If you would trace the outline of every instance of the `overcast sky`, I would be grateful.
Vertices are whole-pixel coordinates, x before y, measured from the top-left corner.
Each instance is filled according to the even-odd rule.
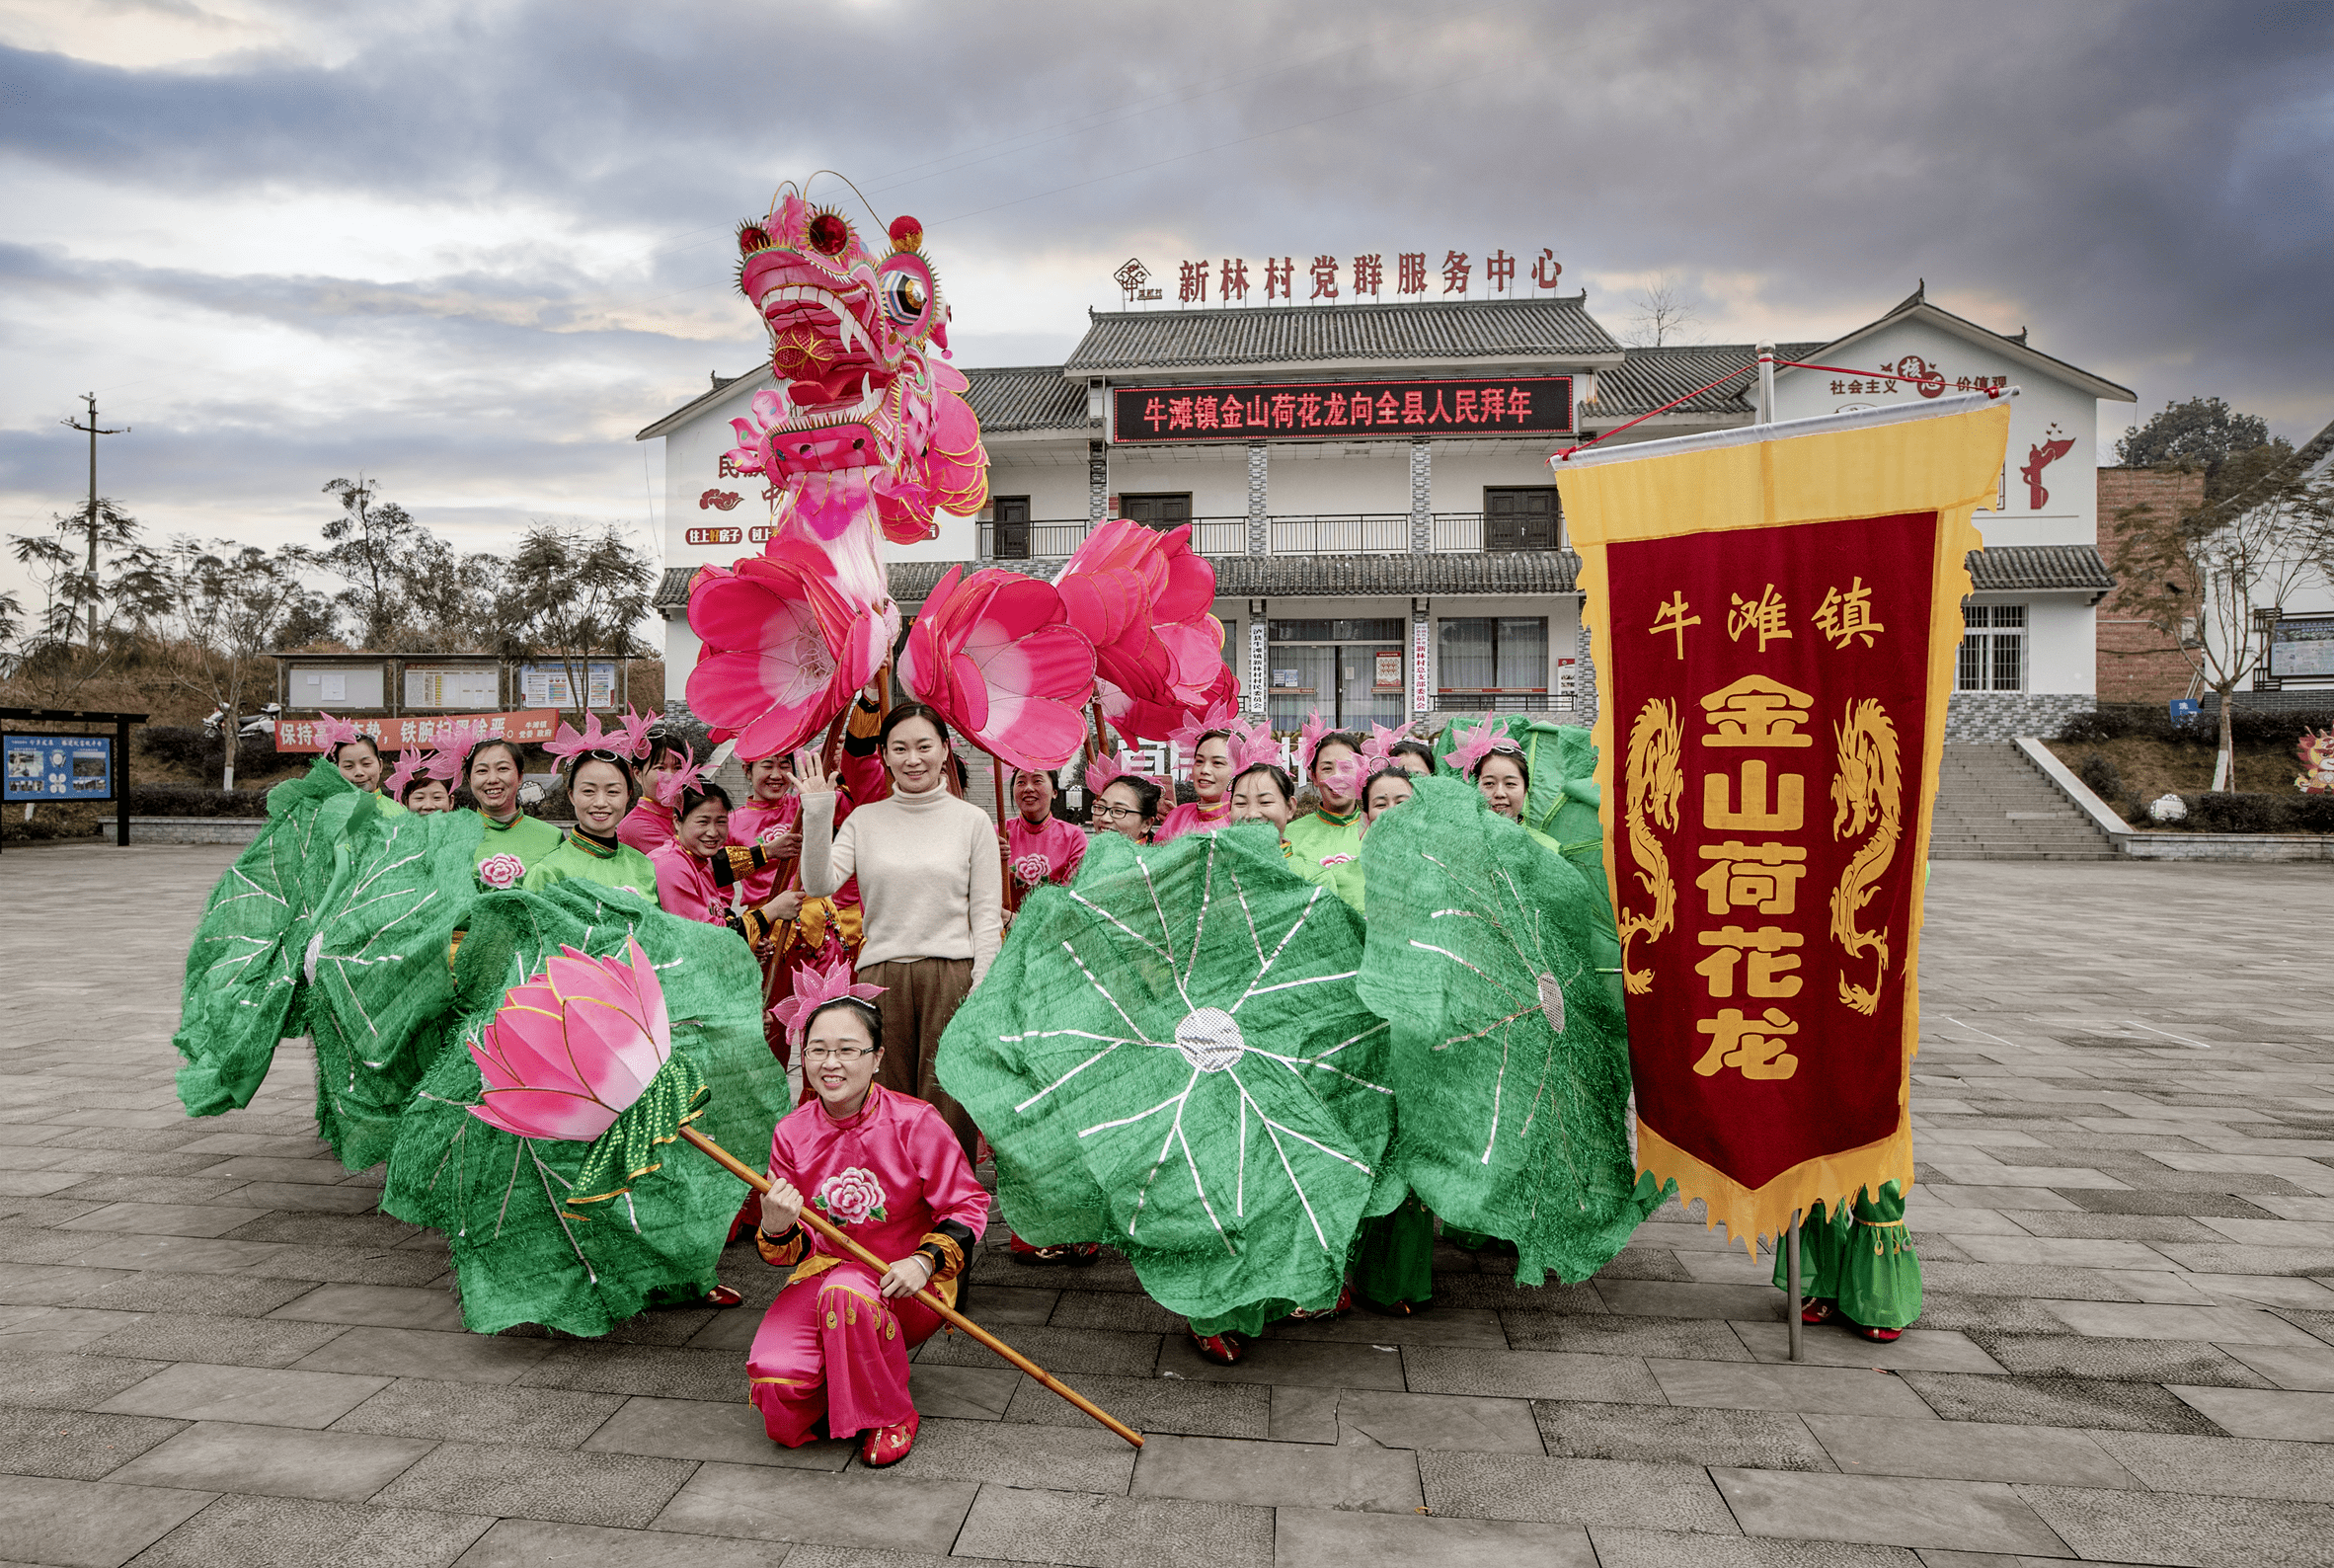
[[[1702,342],[1832,337],[1875,318],[1926,277],[1930,300],[2139,391],[2140,409],[2216,392],[2296,439],[2333,418],[2334,6],[2251,3],[1635,4],[1334,3],[1008,4],[506,3],[502,0],[0,0],[0,531],[21,532],[81,502],[87,443],[58,425],[95,389],[106,424],[100,485],[155,529],[272,543],[314,536],[326,480],[363,470],[439,533],[483,549],[538,514],[647,524],[662,494],[658,458],[632,432],[766,351],[754,315],[732,288],[734,224],[765,209],[777,181],[840,169],[883,215],[923,219],[965,365],[1058,361],[1130,255],[1167,279],[1186,257],[1553,251],[1599,320],[1625,336],[1648,278],[1666,274],[1693,305]]]

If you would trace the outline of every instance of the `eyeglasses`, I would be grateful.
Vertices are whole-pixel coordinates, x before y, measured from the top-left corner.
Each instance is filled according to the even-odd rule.
[[[1128,819],[1138,819],[1143,815],[1140,807],[1130,807],[1108,804],[1097,804],[1093,810],[1093,815],[1114,821]]]
[[[838,1063],[847,1064],[875,1054],[875,1048],[861,1048],[848,1046],[834,1047],[805,1046],[803,1054],[806,1060],[830,1060]]]

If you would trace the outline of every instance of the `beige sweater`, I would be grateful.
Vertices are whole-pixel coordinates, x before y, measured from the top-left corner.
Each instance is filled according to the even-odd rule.
[[[983,979],[1000,946],[1001,878],[995,831],[986,813],[941,788],[914,795],[896,795],[853,809],[838,833],[833,824],[834,794],[805,795],[802,818],[802,883],[806,893],[827,897],[856,874],[864,905],[864,938],[859,965],[913,958],[972,959],[973,983]]]

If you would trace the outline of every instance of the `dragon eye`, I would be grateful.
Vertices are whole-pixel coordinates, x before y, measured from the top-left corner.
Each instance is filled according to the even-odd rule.
[[[807,240],[812,249],[828,256],[839,256],[850,246],[852,239],[851,227],[839,214],[829,211],[817,214],[808,225]]]
[[[887,260],[878,274],[878,292],[888,319],[911,337],[929,325],[935,289],[928,268],[913,254],[897,253]]]

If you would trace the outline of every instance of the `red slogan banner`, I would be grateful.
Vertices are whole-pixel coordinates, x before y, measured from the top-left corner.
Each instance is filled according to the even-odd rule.
[[[1253,438],[1335,439],[1431,434],[1568,434],[1573,427],[1572,377],[1517,377],[1493,379],[1274,383],[1116,389],[1112,437],[1115,442],[1245,441]]]
[[[522,744],[540,744],[553,738],[559,719],[558,710],[540,709],[497,713],[360,718],[351,721],[359,733],[372,738],[383,751],[428,745],[458,725],[467,725],[488,739],[507,740]],[[278,720],[275,724],[275,748],[280,752],[321,752],[324,746],[317,741],[318,720]]]

